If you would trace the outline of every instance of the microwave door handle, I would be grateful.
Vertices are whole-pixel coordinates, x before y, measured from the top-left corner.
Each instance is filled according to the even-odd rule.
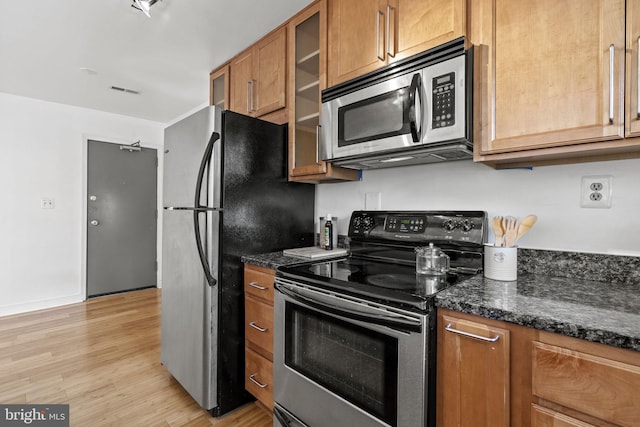
[[[413,76],[409,92],[409,123],[413,142],[420,142],[422,138],[422,127],[424,110],[423,106],[422,85],[422,79],[420,73],[413,74]],[[416,109],[416,101],[418,101],[418,106]]]

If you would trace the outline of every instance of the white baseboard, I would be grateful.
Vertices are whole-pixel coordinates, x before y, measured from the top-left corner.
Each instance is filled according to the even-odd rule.
[[[30,302],[7,306],[0,306],[0,317],[14,314],[18,314],[32,311],[56,307],[74,303],[83,302],[83,297],[79,294],[70,296]]]

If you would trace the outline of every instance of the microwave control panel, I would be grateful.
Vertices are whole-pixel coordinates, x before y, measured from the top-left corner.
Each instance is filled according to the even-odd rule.
[[[446,74],[435,77],[432,80],[432,128],[441,128],[455,125],[455,72],[451,72]]]

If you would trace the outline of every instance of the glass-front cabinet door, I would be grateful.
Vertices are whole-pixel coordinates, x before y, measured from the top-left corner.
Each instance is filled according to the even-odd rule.
[[[226,64],[210,73],[210,105],[216,106],[225,109],[229,109],[229,64]]]
[[[288,45],[289,51],[289,108],[289,179],[295,181],[318,182],[328,180],[353,180],[358,178],[358,171],[336,167],[323,161],[319,157],[320,131],[319,123],[321,100],[321,90],[326,88],[326,0],[321,0],[309,6],[290,21],[288,34],[290,38]]]

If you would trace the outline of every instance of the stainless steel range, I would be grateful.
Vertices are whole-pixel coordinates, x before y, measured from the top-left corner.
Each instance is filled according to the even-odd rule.
[[[480,273],[483,263],[482,254],[487,232],[486,213],[481,211],[357,211],[352,214],[349,227],[350,256],[337,260],[307,263],[280,268],[276,275],[274,317],[274,425],[321,427],[341,426],[435,426],[435,294],[470,275]],[[430,243],[440,248],[450,257],[450,271],[444,275],[416,275],[415,249]]]

